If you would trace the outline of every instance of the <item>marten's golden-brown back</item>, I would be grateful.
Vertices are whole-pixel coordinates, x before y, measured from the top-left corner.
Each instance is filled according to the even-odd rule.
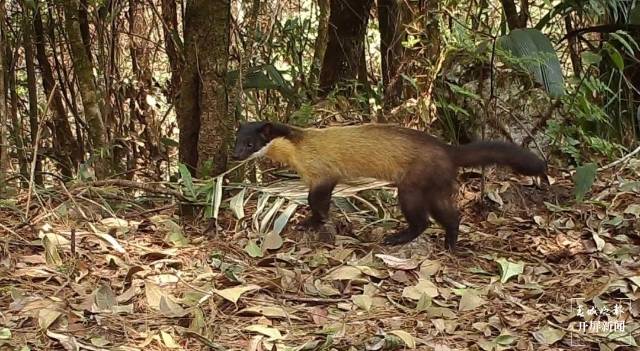
[[[361,126],[335,127],[320,129],[305,129],[295,130],[302,135],[293,139],[277,138],[271,142],[265,155],[273,160],[284,163],[295,169],[305,182],[309,184],[330,179],[338,182],[360,177],[370,177],[393,182],[400,182],[413,170],[421,170],[423,174],[430,168],[439,172],[454,168],[443,145],[425,134],[414,130],[400,128],[389,125],[370,124]]]

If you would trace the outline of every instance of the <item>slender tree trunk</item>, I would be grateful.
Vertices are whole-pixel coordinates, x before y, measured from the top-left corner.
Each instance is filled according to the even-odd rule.
[[[24,146],[23,129],[22,119],[18,115],[18,93],[16,87],[16,61],[18,57],[17,55],[11,55],[11,62],[7,63],[9,80],[9,91],[11,103],[10,113],[12,128],[12,138],[15,142],[16,148],[16,152],[18,159],[21,178],[21,182],[23,186],[28,184],[28,176],[29,162],[27,158]],[[6,51],[9,55],[9,50]]]
[[[181,74],[184,64],[183,52],[181,47],[181,43],[178,30],[178,21],[176,5],[176,1],[170,0],[161,0],[162,12],[163,30],[165,47],[171,69],[171,78],[169,90],[169,100],[174,102],[181,85]]]
[[[31,22],[31,16],[28,15],[29,11],[27,6],[23,6],[23,11],[25,12],[23,26],[23,33],[24,37],[23,42],[25,61],[27,76],[27,81],[28,99],[29,105],[28,109],[30,130],[31,149],[35,151],[36,135],[39,123],[38,118],[38,103],[36,77],[34,58],[33,37],[33,28]],[[34,182],[38,185],[43,185],[42,168],[42,161],[40,156],[36,154],[31,157],[35,157]]]
[[[381,57],[381,67],[384,96],[384,109],[388,110],[398,105],[401,101],[402,87],[402,81],[400,78],[400,66],[402,62],[403,54],[403,48],[401,44],[405,36],[403,27],[404,23],[402,11],[401,7],[402,3],[398,0],[378,0],[378,12],[379,28],[381,41],[380,45]]]
[[[187,62],[193,61],[199,63],[198,72],[201,78],[200,95],[200,124],[197,149],[198,153],[198,177],[208,176],[210,171],[215,175],[227,169],[227,159],[233,139],[234,119],[228,113],[227,89],[225,85],[229,52],[230,18],[230,3],[225,0],[195,0],[187,3],[187,10],[185,25],[191,28],[196,39],[192,46],[187,49]]]
[[[85,49],[88,54],[89,61],[93,62],[91,52],[91,39],[89,26],[88,13],[88,0],[80,0],[79,12],[79,16],[80,30],[82,39]]]
[[[318,23],[317,36],[314,45],[314,53],[312,61],[312,65],[309,74],[309,86],[315,90],[318,83],[318,80],[323,59],[325,55],[328,40],[329,24],[330,0],[318,0],[319,11],[318,18]]]
[[[200,128],[200,115],[201,113],[199,99],[200,85],[200,79],[198,69],[198,46],[199,42],[198,37],[198,27],[205,20],[201,18],[204,15],[197,12],[204,6],[196,0],[190,0],[186,5],[184,24],[184,54],[185,58],[181,76],[180,92],[176,104],[176,111],[179,128],[179,161],[187,166],[191,173],[195,175],[198,165],[198,140]]]
[[[580,77],[582,72],[582,65],[581,58],[579,54],[579,44],[577,36],[569,36],[568,39],[570,57],[573,70],[576,77]],[[566,32],[570,34],[573,30],[573,26],[571,17],[568,13],[564,18]]]
[[[355,80],[359,72],[362,72],[362,60],[364,41],[372,0],[330,0],[329,30],[328,41],[321,70],[319,88],[321,96],[325,96],[330,92],[343,83]]]
[[[64,0],[65,16],[65,27],[70,43],[72,56],[84,112],[88,126],[90,140],[92,144],[94,153],[94,166],[96,176],[101,179],[107,176],[110,172],[109,152],[107,143],[104,124],[101,111],[99,104],[99,95],[98,88],[94,80],[93,71],[93,67],[84,46],[81,36],[80,26],[78,18],[78,10],[79,4],[78,0]]]
[[[139,122],[143,127],[143,135],[146,142],[146,149],[149,153],[149,159],[160,159],[159,137],[153,116],[153,110],[149,108],[146,97],[152,83],[152,74],[150,64],[150,51],[149,42],[141,39],[145,37],[145,32],[148,28],[145,22],[144,8],[138,5],[138,0],[129,0],[129,12],[130,52],[133,72],[137,81],[137,85],[133,85],[131,91],[130,95],[132,106],[131,110],[132,120]],[[131,148],[136,148],[135,143],[132,143]],[[160,169],[155,169],[156,173],[160,174]],[[134,108],[137,102],[138,108]],[[147,116],[152,117],[147,120]]]
[[[41,71],[44,94],[48,97],[53,94],[50,109],[53,114],[53,144],[56,157],[60,163],[60,169],[63,176],[69,178],[73,175],[73,171],[83,158],[82,152],[73,135],[71,129],[63,103],[60,88],[56,86],[51,65],[46,51],[44,29],[40,10],[38,5],[33,22],[33,28],[36,47],[36,57]]]
[[[6,104],[6,95],[5,74],[0,74],[0,195],[5,195],[7,188],[6,183],[5,183],[9,168],[9,154],[8,149],[9,145],[8,138],[8,124]],[[5,72],[5,50],[6,42],[5,19],[5,0],[0,0],[0,72]]]
[[[528,0],[522,0],[521,3],[522,13],[518,14],[517,8],[514,0],[501,0],[505,14],[506,19],[510,30],[521,28],[525,28],[527,24],[528,16]]]

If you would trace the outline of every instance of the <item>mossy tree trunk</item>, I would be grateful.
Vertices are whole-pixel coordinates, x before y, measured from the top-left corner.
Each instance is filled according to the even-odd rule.
[[[100,179],[110,175],[110,152],[106,138],[105,128],[99,103],[99,95],[98,88],[94,79],[93,70],[93,66],[85,47],[81,34],[79,16],[79,0],[64,0],[65,20],[65,27],[69,40],[75,73],[80,92],[84,113],[88,127],[88,131],[92,148],[93,165],[95,170],[96,177]]]

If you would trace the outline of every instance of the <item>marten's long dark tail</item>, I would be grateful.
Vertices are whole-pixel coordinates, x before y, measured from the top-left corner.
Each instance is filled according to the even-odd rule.
[[[547,169],[546,162],[533,153],[510,143],[498,141],[480,141],[458,146],[452,146],[449,150],[450,155],[455,165],[459,167],[473,167],[490,165],[494,164],[508,166],[518,173],[525,175],[537,176],[545,174]]]

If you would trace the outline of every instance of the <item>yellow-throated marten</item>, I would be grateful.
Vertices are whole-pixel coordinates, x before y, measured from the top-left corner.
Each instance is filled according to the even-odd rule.
[[[515,171],[524,175],[543,175],[546,171],[546,163],[534,154],[510,143],[495,141],[481,141],[459,146],[448,145],[427,134],[416,130],[389,125],[376,124],[318,129],[303,129],[283,124],[267,122],[252,122],[239,126],[233,157],[240,160],[260,156],[264,156],[292,167],[309,187],[308,201],[312,214],[303,224],[316,229],[327,220],[332,191],[337,183],[356,177],[369,177],[394,182],[398,189],[400,207],[408,223],[407,228],[385,238],[385,243],[391,245],[407,243],[419,236],[427,227],[429,214],[443,226],[446,232],[445,246],[452,251],[457,241],[459,222],[459,216],[453,197],[457,167],[497,164],[509,166]]]

